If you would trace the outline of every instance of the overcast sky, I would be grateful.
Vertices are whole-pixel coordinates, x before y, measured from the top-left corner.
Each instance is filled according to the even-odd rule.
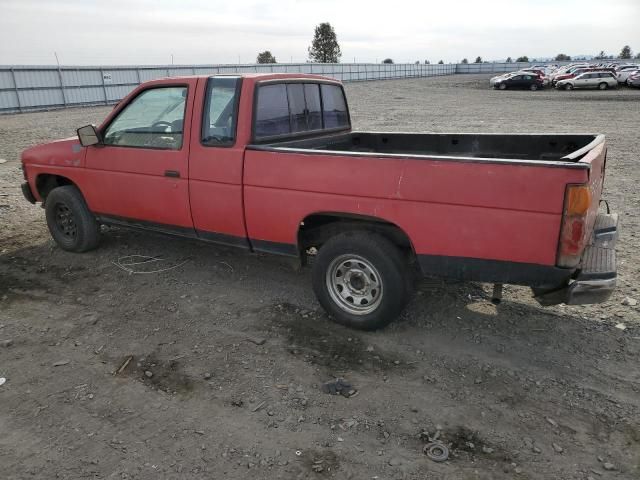
[[[55,64],[54,51],[63,65],[118,64],[170,64],[172,53],[175,64],[213,63],[253,63],[258,52],[268,48],[280,62],[305,61],[315,25],[327,21],[334,25],[342,51],[342,62],[375,62],[391,56],[396,62],[423,60],[454,62],[466,57],[472,61],[479,55],[488,60],[527,55],[532,58],[565,53],[571,55],[596,54],[601,51],[617,55],[624,44],[630,44],[635,54],[640,48],[640,0],[284,0],[0,0],[0,64]]]

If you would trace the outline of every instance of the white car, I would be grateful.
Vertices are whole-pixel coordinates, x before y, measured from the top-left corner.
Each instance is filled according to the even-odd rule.
[[[632,74],[640,69],[640,66],[636,65],[627,65],[617,70],[617,79],[620,84],[625,83]]]
[[[605,90],[608,88],[617,88],[618,84],[618,80],[614,74],[610,72],[599,72],[585,72],[571,79],[561,80],[556,83],[556,88],[561,89],[571,90],[575,88],[597,88],[601,90]]]
[[[516,72],[510,72],[495,76],[490,79],[490,86],[494,86],[495,83],[503,79],[508,78],[516,74]]]

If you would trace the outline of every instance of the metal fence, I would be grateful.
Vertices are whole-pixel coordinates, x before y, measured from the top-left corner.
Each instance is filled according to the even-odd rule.
[[[152,79],[171,76],[282,72],[293,73],[312,73],[333,77],[346,82],[450,75],[456,73],[485,73],[510,71],[531,65],[526,63],[441,64],[371,64],[353,63],[329,64],[304,63],[298,64],[158,66],[93,66],[89,67],[73,66],[0,66],[0,114],[86,105],[113,104],[120,100],[139,84]]]

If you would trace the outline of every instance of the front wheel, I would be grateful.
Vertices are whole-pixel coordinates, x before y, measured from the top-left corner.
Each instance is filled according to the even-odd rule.
[[[567,85],[566,83],[565,90],[573,90],[574,88],[572,84],[568,83]]]
[[[508,86],[504,83],[500,83],[498,88],[501,90],[505,90],[507,87]]]
[[[608,84],[604,82],[601,82],[598,86],[599,89],[602,90],[606,90],[608,88]]]
[[[320,249],[314,262],[312,276],[313,289],[321,305],[336,322],[346,326],[362,330],[374,330],[386,326],[401,313],[410,297],[412,283],[409,266],[401,251],[392,243],[384,237],[374,233],[356,232],[347,232],[336,236],[327,241]]]
[[[80,191],[75,186],[68,185],[55,188],[47,195],[45,202],[45,212],[48,227],[53,238],[62,249],[73,252],[84,252],[96,248],[99,242],[99,226],[94,215],[90,212]]]
[[[531,84],[530,89],[532,91],[536,91],[538,89],[538,85],[536,84]]]

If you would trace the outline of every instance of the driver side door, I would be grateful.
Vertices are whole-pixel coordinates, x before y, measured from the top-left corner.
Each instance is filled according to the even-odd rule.
[[[158,83],[141,90],[130,99],[100,129],[102,144],[87,147],[85,166],[93,186],[85,195],[89,207],[103,222],[137,226],[195,237],[189,204],[188,177],[189,143],[194,93],[196,89],[197,79],[188,79],[174,84]]]

